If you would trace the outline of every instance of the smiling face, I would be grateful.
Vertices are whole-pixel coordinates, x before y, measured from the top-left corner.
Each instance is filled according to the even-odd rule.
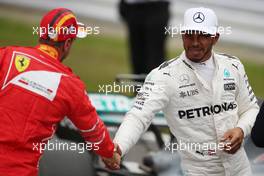
[[[211,57],[213,45],[215,45],[218,40],[219,36],[219,34],[213,35],[215,36],[208,34],[203,34],[202,32],[192,31],[193,32],[189,33],[182,34],[183,45],[185,50],[186,57],[192,61],[195,62],[202,62],[207,60]]]

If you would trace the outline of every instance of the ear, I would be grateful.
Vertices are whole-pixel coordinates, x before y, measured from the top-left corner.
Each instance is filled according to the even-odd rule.
[[[64,51],[68,51],[70,48],[72,44],[72,42],[73,40],[69,38],[70,39],[67,39],[64,43]]]

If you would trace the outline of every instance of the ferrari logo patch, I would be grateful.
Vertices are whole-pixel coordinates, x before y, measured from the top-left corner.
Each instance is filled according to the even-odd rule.
[[[30,63],[30,59],[23,55],[17,55],[15,59],[15,66],[18,71],[21,72],[25,71],[28,67]]]

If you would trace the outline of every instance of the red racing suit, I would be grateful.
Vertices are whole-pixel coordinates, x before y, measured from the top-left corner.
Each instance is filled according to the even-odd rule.
[[[62,120],[66,115],[80,130],[82,135],[86,141],[93,145],[93,150],[98,154],[105,157],[113,157],[114,146],[110,138],[107,130],[100,118],[98,116],[95,109],[91,104],[86,93],[84,84],[78,77],[74,75],[70,69],[62,64],[58,59],[58,54],[55,49],[47,45],[40,45],[36,47],[12,47],[0,48],[0,110],[1,114],[0,121],[0,175],[9,176],[36,176],[38,172],[38,162],[42,153],[35,147],[47,142],[55,132],[56,124]]]

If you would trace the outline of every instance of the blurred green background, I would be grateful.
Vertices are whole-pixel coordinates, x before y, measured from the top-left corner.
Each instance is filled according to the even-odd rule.
[[[65,60],[65,64],[72,68],[75,73],[80,76],[82,80],[86,83],[89,92],[97,92],[99,89],[99,85],[106,84],[113,84],[116,75],[122,73],[130,73],[131,71],[130,65],[128,55],[129,57],[127,43],[125,37],[121,35],[113,35],[102,34],[98,35],[92,35],[82,40],[76,41],[72,49],[70,56]],[[33,46],[37,44],[38,35],[32,35],[33,31],[33,26],[38,26],[38,19],[34,20],[30,20],[25,23],[25,21],[21,21],[7,15],[4,17],[0,17],[0,47],[10,45]],[[251,62],[252,58],[240,57],[244,64],[251,84],[257,96],[264,98],[264,78],[263,80],[264,72],[264,66],[263,62],[258,63],[256,62]],[[168,50],[168,58],[172,58],[176,56],[181,52],[180,48],[175,49],[171,47]]]

